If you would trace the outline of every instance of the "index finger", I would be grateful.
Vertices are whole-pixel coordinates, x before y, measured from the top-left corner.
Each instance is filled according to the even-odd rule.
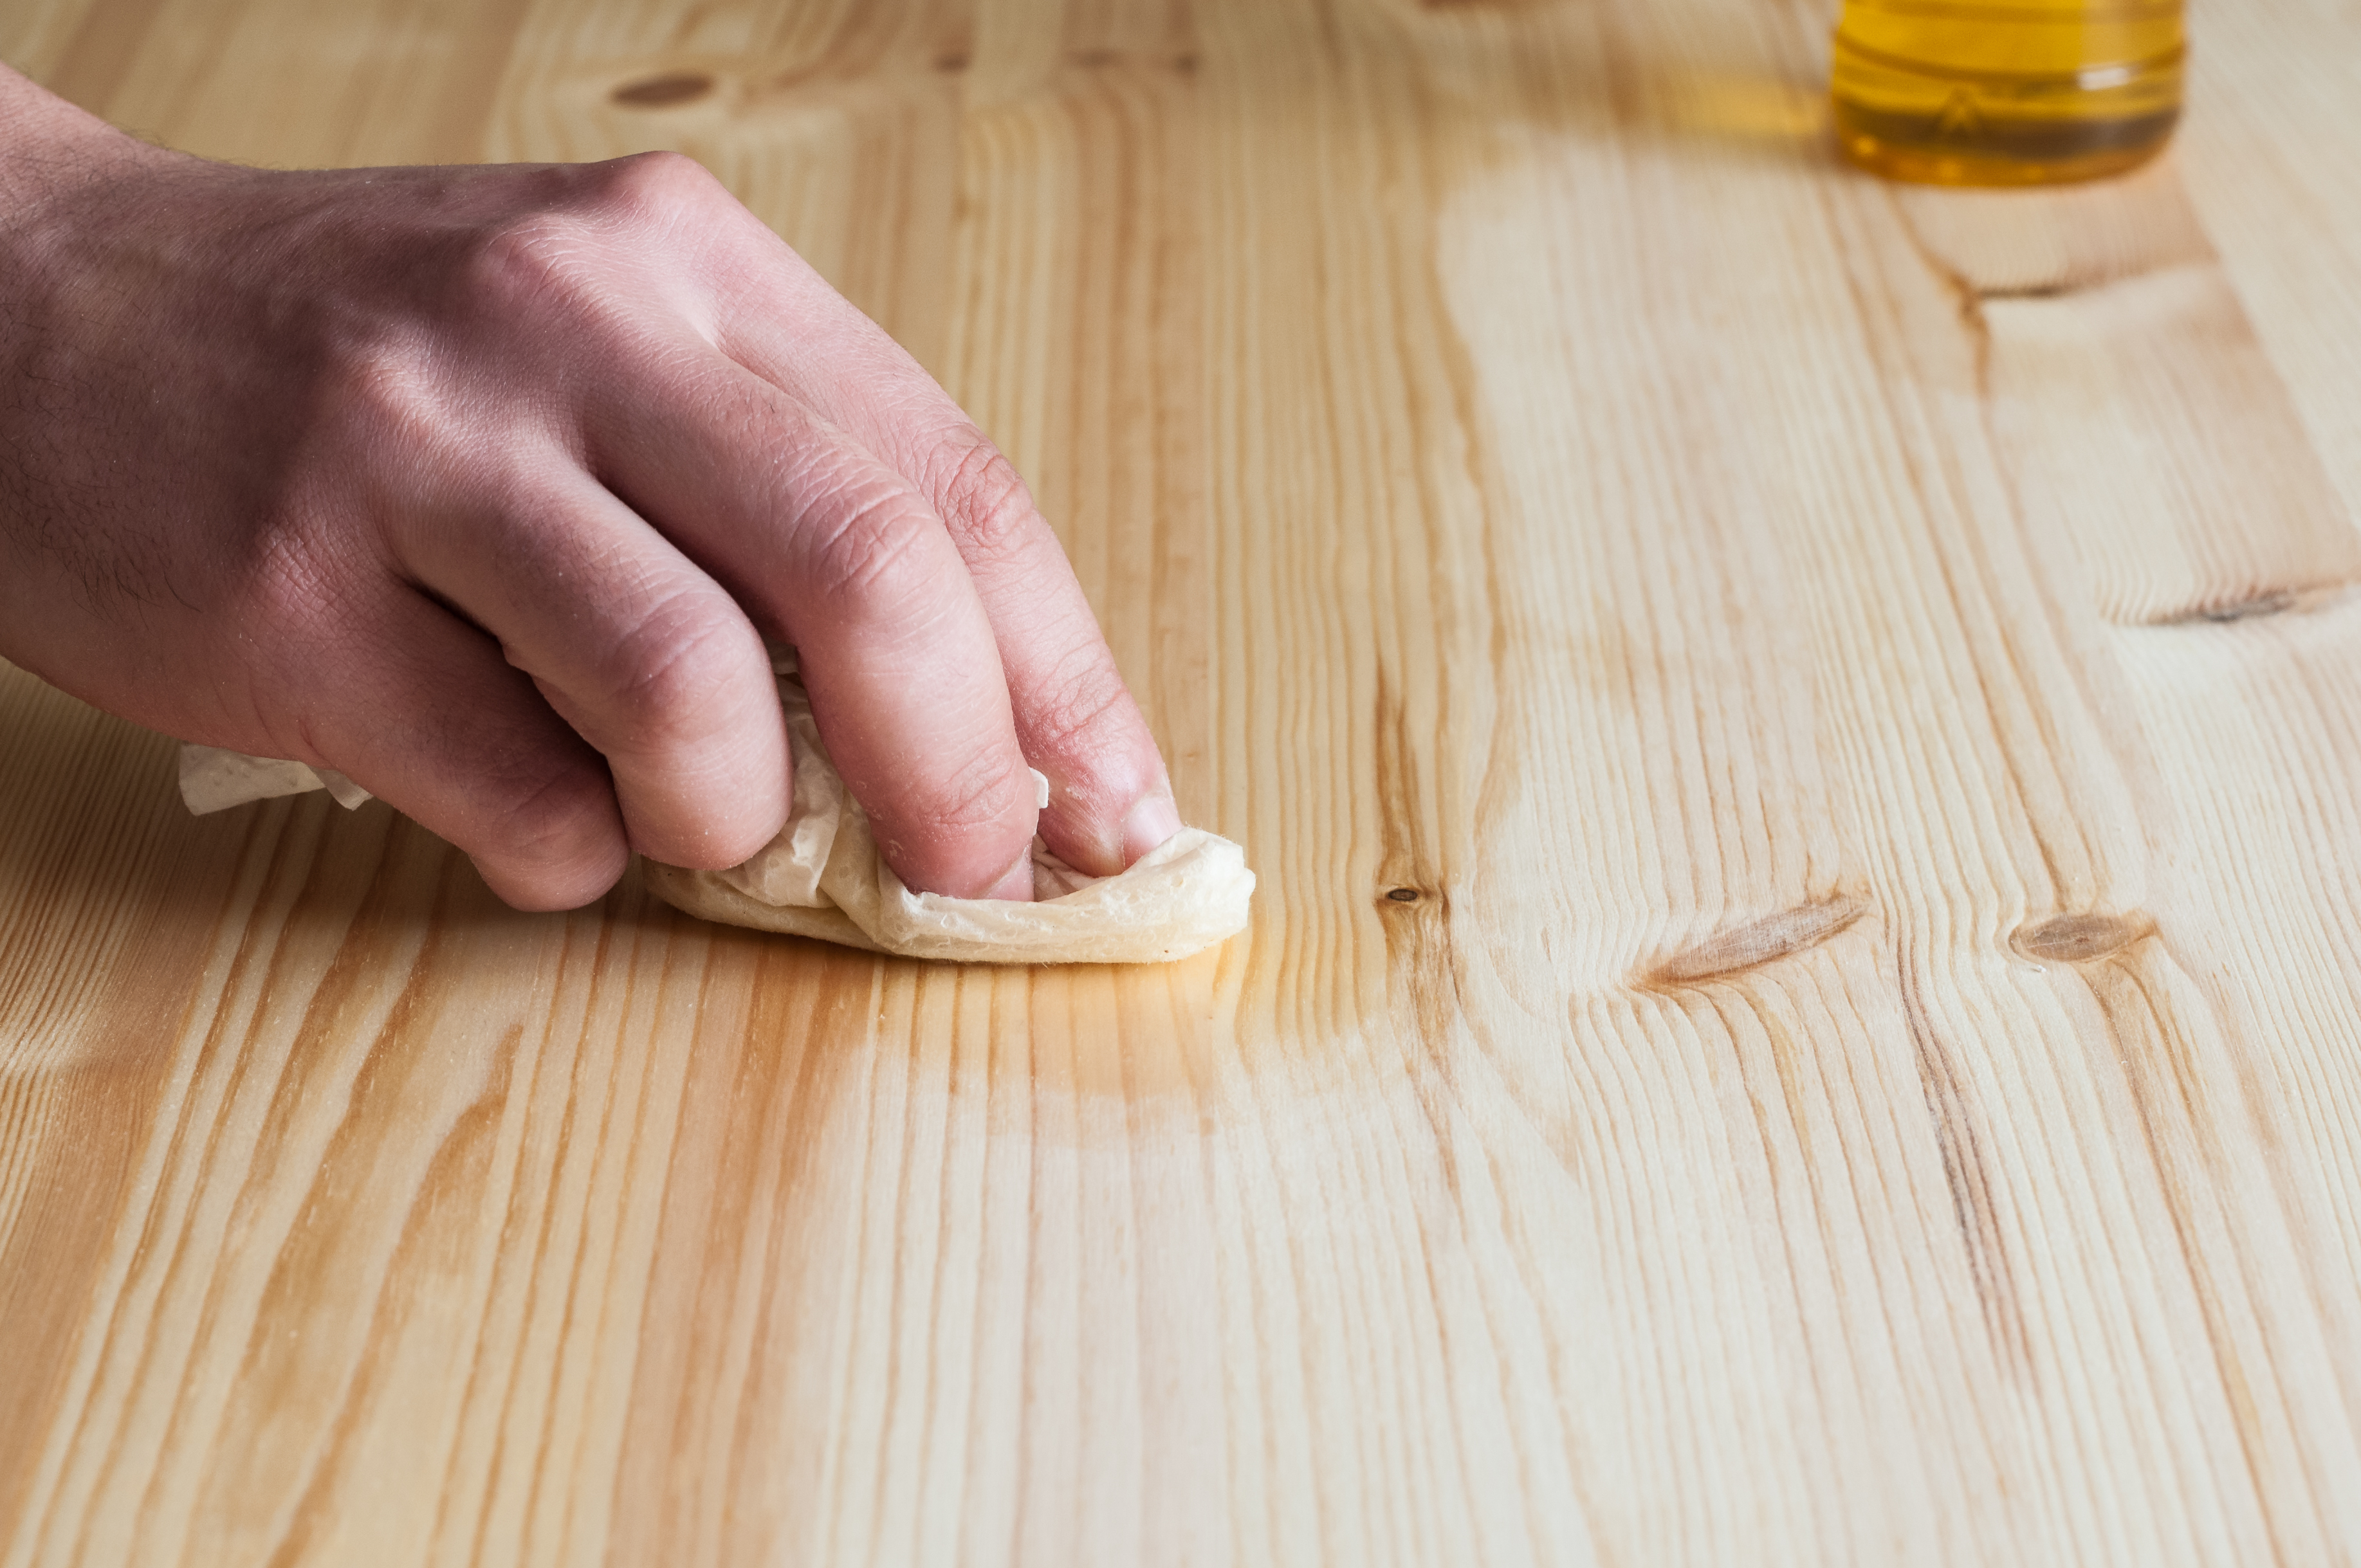
[[[1161,753],[1122,676],[1062,547],[1015,468],[917,362],[781,245],[796,302],[790,311],[748,311],[723,323],[723,347],[767,378],[792,389],[907,479],[939,516],[963,560],[993,629],[1024,753],[1051,780],[1051,805],[1041,817],[1040,835],[1061,858],[1088,874],[1113,875],[1181,828]],[[829,322],[824,334],[808,330],[816,317]],[[800,323],[793,336],[781,330],[783,319]]]
[[[1031,898],[1035,796],[989,621],[956,546],[922,497],[890,468],[787,394],[736,364],[713,356],[683,373],[671,396],[645,406],[616,402],[594,414],[600,466],[616,488],[772,633],[792,642],[831,758],[869,816],[885,859],[911,888],[968,897]]]
[[[1161,753],[1119,670],[1065,552],[1013,465],[936,389],[950,425],[934,436],[931,459],[919,455],[926,437],[909,434],[899,460],[935,505],[968,567],[998,641],[1016,729],[1027,754],[1051,780],[1051,808],[1043,816],[1042,837],[1067,862],[1090,874],[1114,875],[1179,831],[1181,826]],[[880,431],[872,439],[891,444],[894,438]]]

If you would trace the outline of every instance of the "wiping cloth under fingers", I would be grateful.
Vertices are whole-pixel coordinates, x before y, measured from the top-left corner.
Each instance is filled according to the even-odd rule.
[[[1063,864],[1038,837],[1034,843],[1035,902],[960,899],[910,892],[878,852],[865,813],[843,784],[824,748],[790,650],[774,657],[795,773],[790,818],[769,845],[738,867],[697,872],[646,861],[647,885],[668,903],[696,916],[906,957],[997,964],[1154,963],[1189,957],[1246,928],[1255,881],[1239,845],[1201,829],[1185,828],[1118,875],[1092,879]],[[181,756],[181,786],[191,810],[202,814],[259,798],[326,788],[349,807],[369,797],[348,780],[291,762],[253,758],[214,748],[186,746]],[[1038,774],[1046,806],[1049,781]]]

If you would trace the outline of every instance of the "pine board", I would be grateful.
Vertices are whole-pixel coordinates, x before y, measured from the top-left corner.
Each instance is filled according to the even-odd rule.
[[[1819,100],[1827,8],[1797,0],[946,0],[890,5],[657,0],[28,0],[0,17],[0,55],[158,140],[272,165],[693,152],[932,368],[1034,480],[1172,762],[1184,815],[1245,842],[1263,880],[1253,930],[1217,954],[1158,970],[961,971],[702,927],[624,886],[571,916],[509,913],[442,844],[376,805],[348,816],[318,797],[189,820],[170,792],[170,744],[0,672],[0,1563],[2314,1563],[2361,1556],[2361,158],[2350,149],[2361,16],[2329,0],[2201,3],[2191,116],[2171,156],[2125,182],[2032,197],[1896,191],[1835,164]],[[649,105],[619,90],[690,72],[711,91]]]

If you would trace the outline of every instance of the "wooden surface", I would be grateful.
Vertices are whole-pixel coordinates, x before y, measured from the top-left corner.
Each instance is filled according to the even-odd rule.
[[[1173,762],[1185,813],[1246,843],[1263,879],[1254,929],[1216,956],[1159,970],[1032,972],[930,968],[698,926],[624,888],[570,917],[510,914],[448,850],[378,806],[347,817],[317,796],[192,821],[173,799],[170,746],[10,673],[0,680],[0,1563],[2332,1563],[2361,1555],[2361,10],[2339,0],[2207,0],[2195,7],[2191,113],[2171,158],[2125,184],[2045,197],[1905,192],[1836,167],[1819,97],[1828,7],[1795,0],[10,0],[0,56],[157,139],[273,165],[692,151],[932,367],[1036,482]]]

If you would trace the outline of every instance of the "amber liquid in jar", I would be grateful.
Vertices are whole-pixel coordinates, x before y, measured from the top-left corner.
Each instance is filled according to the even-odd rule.
[[[2036,184],[2089,179],[2129,169],[2161,148],[2180,114],[2184,49],[2183,4],[2174,0],[1847,0],[1835,38],[1832,93],[1838,136],[1852,161],[1891,178],[1953,185]]]

